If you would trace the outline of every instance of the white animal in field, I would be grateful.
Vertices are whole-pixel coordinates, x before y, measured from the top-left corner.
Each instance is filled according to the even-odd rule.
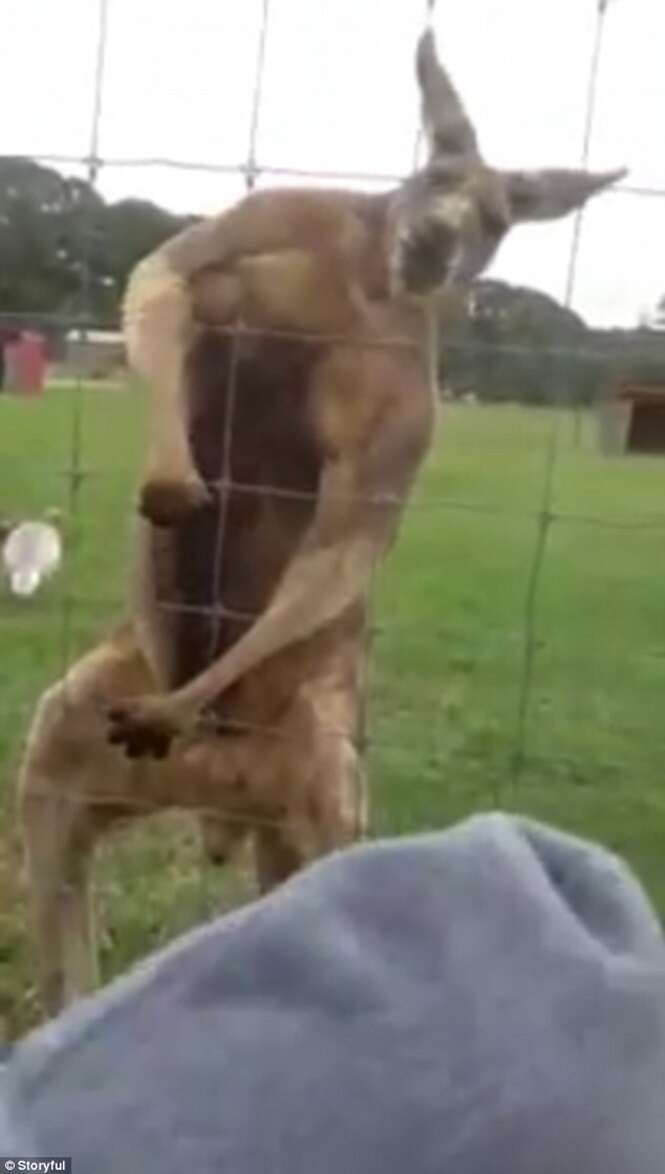
[[[57,571],[62,562],[62,539],[59,531],[53,523],[46,521],[24,521],[10,528],[5,538],[2,548],[2,564],[9,581],[11,591],[17,596],[28,597],[35,593],[43,581]]]

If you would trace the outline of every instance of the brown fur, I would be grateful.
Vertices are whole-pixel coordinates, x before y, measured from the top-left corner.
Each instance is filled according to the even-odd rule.
[[[204,808],[204,839],[211,855],[222,859],[239,840],[253,836],[261,887],[275,884],[308,859],[363,834],[366,805],[357,742],[365,641],[365,607],[374,569],[394,541],[403,507],[431,437],[432,402],[424,355],[423,301],[449,296],[487,263],[510,224],[521,218],[563,214],[610,180],[571,173],[501,174],[483,165],[467,116],[426,35],[419,48],[418,69],[432,159],[424,171],[385,197],[321,191],[258,192],[216,219],[186,231],[142,264],[130,282],[125,318],[130,358],[150,382],[150,453],[137,530],[132,623],[80,661],[39,703],[21,772],[20,806],[46,1007],[53,1009],[95,983],[94,951],[85,876],[94,842],[116,820],[165,807]]]
[[[383,347],[275,337],[234,337],[202,328],[188,361],[190,436],[198,472],[214,489],[210,504],[168,530],[138,522],[135,620],[82,660],[39,702],[20,776],[20,811],[31,886],[33,921],[39,946],[44,1004],[51,1012],[96,982],[94,934],[86,888],[90,855],[98,838],[117,822],[172,806],[207,810],[202,820],[207,851],[220,862],[246,837],[253,838],[260,886],[268,889],[311,858],[360,836],[366,823],[366,798],[358,755],[359,707],[365,659],[365,602],[362,594],[304,640],[290,644],[240,678],[208,707],[208,725],[175,742],[164,761],[129,757],[106,742],[106,709],[153,691],[179,687],[233,647],[266,609],[295,554],[306,542],[317,512],[322,469],[341,452],[375,435],[378,421],[394,419],[399,441],[379,468],[390,486],[411,478],[429,441],[433,404],[418,347],[420,322],[385,305],[355,326],[370,344],[401,329],[404,343],[395,353]],[[393,533],[403,500],[374,507],[378,524]],[[231,406],[229,466],[224,463],[224,433]],[[373,512],[365,499],[351,498],[353,508]],[[218,483],[233,480],[225,501]]]
[[[20,786],[20,821],[26,855],[32,928],[37,942],[43,1005],[49,1014],[94,987],[98,980],[94,924],[88,891],[91,856],[100,837],[128,820],[176,806],[196,813],[200,820],[205,851],[216,864],[224,863],[249,835],[253,839],[260,888],[266,890],[310,859],[360,834],[365,819],[363,782],[354,747],[358,649],[351,641],[337,647],[302,690],[296,690],[275,724],[262,729],[234,730],[234,736],[200,735],[190,743],[179,743],[165,761],[130,759],[107,743],[104,705],[154,687],[156,682],[130,628],[94,649],[42,697],[34,717],[22,767]]]

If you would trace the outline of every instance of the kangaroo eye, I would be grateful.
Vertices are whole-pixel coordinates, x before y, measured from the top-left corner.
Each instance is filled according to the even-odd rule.
[[[509,226],[505,218],[499,212],[485,206],[481,205],[479,212],[481,223],[484,230],[492,237],[500,237],[507,231]]]

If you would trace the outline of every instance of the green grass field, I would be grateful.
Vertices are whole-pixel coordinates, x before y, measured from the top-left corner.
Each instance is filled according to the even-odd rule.
[[[524,811],[598,838],[626,855],[665,911],[665,790],[661,776],[665,753],[665,605],[662,598],[665,579],[665,460],[654,459],[603,460],[596,452],[592,419],[583,420],[581,443],[575,444],[572,420],[562,415],[553,490],[554,521],[549,532],[538,597],[532,682],[521,771],[515,771],[520,693],[523,674],[525,601],[538,527],[551,413],[513,408],[445,407],[436,444],[406,519],[401,539],[380,580],[370,700],[370,764],[375,832],[403,832],[445,825],[470,812],[499,805]],[[68,545],[65,571],[32,601],[15,600],[0,587],[0,819],[0,1027],[13,1034],[35,1019],[37,1004],[20,891],[19,859],[12,810],[15,763],[32,706],[40,690],[79,652],[87,648],[122,609],[131,495],[141,438],[141,401],[129,391],[102,387],[80,393],[55,388],[34,403],[0,397],[0,514],[34,515],[50,505],[71,506],[69,478],[73,409],[80,408],[82,481],[74,517],[67,515]],[[248,893],[246,875],[224,879],[201,862],[194,828],[174,817],[134,829],[104,851],[95,876],[104,923],[103,962],[108,976],[182,928]]]

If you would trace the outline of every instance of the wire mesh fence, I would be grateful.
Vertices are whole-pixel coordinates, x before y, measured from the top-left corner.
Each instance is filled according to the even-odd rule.
[[[513,408],[498,409],[489,429],[479,423],[484,407],[448,407],[453,423],[434,444],[442,459],[422,478],[406,509],[404,578],[372,587],[365,639],[359,744],[367,761],[374,814],[371,833],[425,827],[488,804],[535,808],[538,815],[567,818],[585,830],[611,828],[603,808],[608,801],[587,779],[607,778],[619,808],[640,801],[629,776],[644,758],[650,772],[664,747],[654,712],[665,646],[653,627],[661,620],[647,596],[634,639],[640,674],[628,714],[594,714],[593,691],[584,683],[597,663],[603,673],[631,674],[622,641],[599,657],[594,632],[606,636],[611,627],[586,610],[562,639],[562,612],[577,612],[576,558],[590,575],[594,564],[585,556],[590,534],[599,535],[599,564],[612,544],[638,544],[641,568],[652,550],[654,569],[663,569],[658,538],[665,525],[665,508],[659,508],[659,469],[650,468],[637,474],[654,504],[645,514],[644,497],[627,494],[624,508],[607,510],[605,488],[616,471],[595,469],[595,490],[582,502],[576,494],[581,461],[591,461],[588,412],[566,402],[565,387],[556,403],[524,426]],[[104,619],[123,612],[127,602],[94,578],[94,567],[81,575],[86,526],[107,524],[129,505],[115,487],[108,490],[103,438],[86,436],[86,375],[80,371],[71,390],[66,454],[34,458],[12,451],[7,458],[25,479],[34,474],[58,484],[66,513],[67,551],[58,589],[37,602],[42,631],[53,635],[41,652],[46,677],[65,673]],[[103,157],[99,149],[110,0],[100,0],[97,50],[89,142],[81,156],[55,153],[34,158],[60,167],[81,166],[93,190],[103,169],[132,167],[163,168],[239,176],[249,191],[259,178],[386,184],[402,180],[398,176],[263,165],[257,147],[270,26],[270,0],[264,0],[252,92],[247,158],[234,163],[158,157]],[[220,479],[212,484],[222,499],[214,560],[217,579],[223,557],[225,502],[227,493],[299,496],[285,487],[228,480],[236,391],[231,391],[220,445]],[[541,362],[554,364],[570,356],[605,361],[608,354],[592,344],[531,347],[493,342],[489,356],[537,354]],[[607,5],[600,2],[589,76],[581,165],[589,161]],[[39,315],[56,326],[88,332],[97,325],[91,305],[89,254],[82,268],[79,303],[74,313]],[[149,934],[141,921],[140,942],[131,943],[132,916],[125,917],[126,943],[107,943],[115,968],[161,936],[159,907]],[[623,764],[624,739],[608,740],[601,760],[594,762],[593,721],[609,729],[623,722],[634,742],[647,738]],[[572,307],[586,219],[577,214],[566,273],[565,306]],[[195,884],[189,879],[187,910],[209,911],[219,897],[206,878]],[[9,689],[5,705],[6,722],[25,729],[35,699],[12,701]],[[197,805],[197,815],[247,823],[248,816],[216,803]],[[506,539],[479,572],[478,551],[487,541],[488,525],[499,528]],[[544,662],[549,680],[569,696],[555,715],[539,681]],[[621,183],[615,196],[665,197],[665,189]],[[196,609],[214,620],[253,618],[222,604]],[[456,478],[471,456],[477,493],[457,490]],[[570,733],[576,708],[587,709],[588,737]],[[528,457],[520,469],[515,430],[529,428]],[[450,356],[478,345],[443,337],[442,352]],[[154,810],[155,804],[140,795],[124,802],[140,814]],[[166,868],[162,897],[165,903],[181,879]],[[411,615],[408,585],[419,579],[421,604]],[[446,626],[446,609],[456,594],[458,603],[456,630]],[[487,479],[485,466],[490,456],[500,465],[499,482]],[[586,594],[601,611],[613,604],[597,591]],[[420,689],[415,684],[429,662],[438,668]],[[103,902],[117,883],[112,870],[105,873]],[[117,804],[117,794],[96,793],[95,803]],[[131,883],[137,875],[126,854],[121,863]],[[408,803],[395,806],[394,795],[409,788]],[[398,349],[404,341],[387,337],[378,345]],[[303,346],[321,339],[300,333],[293,336]],[[609,593],[626,586],[615,570]],[[533,776],[544,781],[544,789],[529,793]],[[655,845],[645,867],[656,875]],[[460,735],[462,709],[473,714]],[[432,576],[437,559],[451,569]],[[650,819],[663,804],[651,796]],[[254,826],[275,822],[254,813]],[[639,721],[640,705],[649,709],[649,721]],[[376,655],[385,669],[378,675],[372,666]],[[425,17],[431,18],[436,5],[430,0]],[[17,323],[36,315],[15,313]],[[74,788],[66,800],[80,802]]]

